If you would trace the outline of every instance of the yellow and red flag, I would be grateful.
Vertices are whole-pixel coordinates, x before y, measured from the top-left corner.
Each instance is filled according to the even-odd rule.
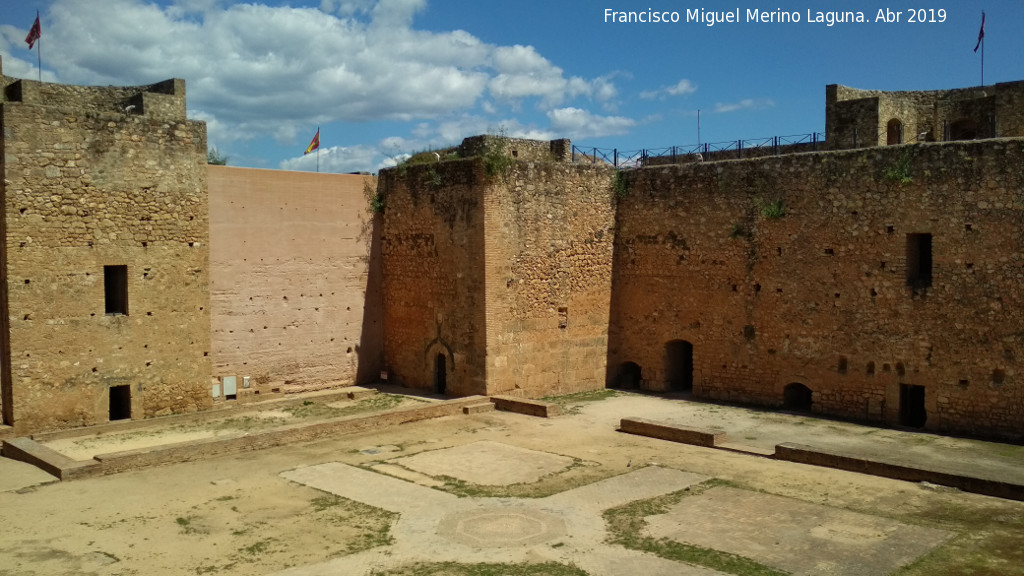
[[[319,148],[320,144],[320,132],[319,127],[316,133],[311,142],[305,151],[304,155],[308,154]]]

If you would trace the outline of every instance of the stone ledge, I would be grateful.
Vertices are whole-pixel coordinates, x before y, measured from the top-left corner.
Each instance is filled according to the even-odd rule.
[[[19,438],[27,448],[14,448],[12,454],[25,454],[24,458],[9,456],[38,466],[63,480],[92,476],[113,474],[135,469],[195,460],[252,450],[271,448],[298,442],[314,441],[342,434],[356,433],[423,420],[461,414],[463,407],[477,405],[486,400],[485,396],[470,396],[429,405],[400,408],[389,411],[351,417],[227,438],[211,438],[116,452],[98,455],[91,461],[75,461],[28,438]],[[3,455],[8,456],[7,444],[11,441],[5,441]]]
[[[698,446],[713,448],[726,443],[726,433],[708,431],[676,425],[657,422],[640,418],[623,418],[620,422],[619,431],[632,434]]]
[[[94,460],[86,461],[76,461],[62,454],[27,437],[21,437],[3,441],[2,446],[2,456],[30,464],[62,480],[90,475],[91,468],[97,466],[98,462]]]
[[[560,409],[557,404],[523,398],[500,395],[495,396],[491,396],[490,400],[494,405],[497,410],[513,412],[533,416],[548,418],[560,415]]]
[[[907,466],[891,462],[867,458],[795,443],[783,443],[776,446],[774,459],[812,465],[913,482],[927,482],[956,488],[968,492],[1020,501],[1024,501],[1024,485],[1001,481]]]
[[[463,406],[462,410],[463,414],[474,414],[478,413],[494,411],[495,407],[494,403],[490,402],[475,404],[471,405]]]
[[[357,400],[377,394],[376,390],[355,386],[312,392],[293,394],[277,394],[270,398],[239,402],[219,402],[209,409],[196,412],[175,414],[130,420],[121,420],[103,424],[59,430],[33,433],[30,437],[42,443],[55,440],[138,430],[172,423],[185,424],[202,423],[207,421],[236,416],[243,416],[247,412],[267,408],[277,409],[300,404],[312,398],[322,401],[350,399]]]

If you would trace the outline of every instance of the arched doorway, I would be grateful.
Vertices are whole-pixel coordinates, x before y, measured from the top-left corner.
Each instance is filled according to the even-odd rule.
[[[642,381],[642,371],[640,366],[633,362],[625,362],[620,365],[615,382],[615,387],[621,389],[634,389],[639,388]]]
[[[888,121],[886,133],[887,134],[886,141],[886,145],[897,145],[903,143],[903,123],[898,119],[895,118]]]
[[[666,385],[668,391],[690,391],[693,387],[693,346],[690,342],[683,340],[673,340],[665,344],[665,356],[664,360]]]
[[[438,353],[435,359],[435,384],[434,388],[436,393],[445,395],[447,386],[447,359],[444,353]]]
[[[784,389],[783,407],[789,410],[805,412],[810,412],[812,409],[812,390],[802,383],[795,382],[787,385]]]

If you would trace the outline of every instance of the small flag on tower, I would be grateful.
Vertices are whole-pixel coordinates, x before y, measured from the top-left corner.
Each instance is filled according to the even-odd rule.
[[[316,133],[311,142],[305,151],[304,155],[308,154],[319,148],[320,144],[320,132],[319,127]]]
[[[982,14],[982,18],[981,25],[976,46],[974,49],[974,52],[977,52],[984,38],[985,34],[985,13],[983,10]]]
[[[36,42],[40,39],[41,35],[41,25],[39,15],[37,10],[37,16],[25,40],[31,50]]]

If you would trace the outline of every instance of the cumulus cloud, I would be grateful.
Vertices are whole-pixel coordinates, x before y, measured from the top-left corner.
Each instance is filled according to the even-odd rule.
[[[691,94],[697,91],[697,87],[689,79],[683,79],[674,85],[663,87],[653,91],[645,91],[640,93],[640,97],[648,100],[659,99],[663,99],[670,96],[681,96]]]
[[[9,25],[0,25],[0,54],[3,60],[3,73],[8,76],[23,78],[38,79],[39,75],[35,53],[31,54],[31,61],[13,56],[13,46],[26,47],[24,40],[28,32],[28,28],[33,22],[26,22],[26,28],[19,28]],[[53,82],[58,78],[51,70],[43,70],[42,81]]]
[[[614,113],[619,94],[614,79],[621,71],[593,78],[570,75],[530,45],[492,45],[463,30],[440,31],[416,29],[414,19],[427,7],[427,0],[315,0],[309,8],[223,0],[106,0],[102,1],[54,0],[43,16],[47,66],[42,79],[74,84],[123,85],[147,84],[172,77],[187,79],[189,115],[207,123],[210,144],[230,153],[234,142],[273,139],[280,145],[302,146],[318,125],[334,123],[410,122],[410,139],[402,142],[406,151],[457,144],[463,137],[504,129],[509,136],[543,138],[620,134],[634,124],[630,119],[612,115],[602,116],[585,111],[573,100],[584,99],[600,105],[605,113]],[[339,147],[321,150],[321,168],[368,169],[394,155],[380,142],[359,147]],[[0,25],[0,50],[6,74],[34,79],[37,72],[32,56],[23,49],[25,29]],[[290,170],[308,166],[309,157],[284,160]],[[370,165],[353,164],[373,152]],[[531,106],[530,114],[518,114],[526,106]]]
[[[55,0],[47,16],[49,61],[62,82],[90,84],[144,84],[172,76],[187,78],[191,110],[235,127],[236,137],[274,136],[279,139],[289,137],[283,123],[311,126],[318,122],[395,120],[404,121],[438,117],[480,105],[494,108],[482,98],[485,94],[506,103],[535,99],[546,109],[580,96],[605,100],[615,97],[616,89],[609,77],[590,80],[569,76],[530,46],[493,46],[464,31],[436,32],[413,29],[413,17],[426,7],[426,0],[321,0],[319,9],[241,3],[229,5],[219,0],[178,0],[166,7],[140,0],[108,0],[102,3],[73,0]],[[26,72],[30,63],[6,57],[10,73]],[[24,34],[12,28],[3,32],[5,39]]]
[[[753,109],[768,108],[774,106],[774,102],[769,99],[744,99],[734,103],[715,103],[714,112],[719,113],[725,113],[748,109]]]
[[[328,147],[319,149],[319,168],[321,172],[342,173],[366,171],[369,166],[373,166],[380,152],[371,146],[360,145],[347,147]],[[278,167],[283,170],[310,171],[316,171],[318,163],[317,153],[310,154],[283,160]]]
[[[637,124],[635,120],[619,116],[600,116],[579,108],[569,107],[549,111],[547,115],[551,122],[551,129],[562,136],[577,139],[581,138],[600,137],[625,133]]]

